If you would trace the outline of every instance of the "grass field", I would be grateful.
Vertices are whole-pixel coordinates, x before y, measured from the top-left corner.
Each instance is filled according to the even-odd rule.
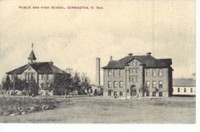
[[[8,110],[17,110],[17,108],[25,108],[35,106],[48,104],[49,105],[55,105],[59,102],[56,99],[52,98],[41,97],[39,98],[26,97],[8,96],[3,96],[1,97],[0,98],[0,113],[4,112]]]
[[[61,98],[55,97],[56,101],[60,102],[57,108],[51,110],[43,111],[32,113],[26,115],[6,116],[0,116],[0,122],[7,123],[11,123],[9,122],[16,123],[195,123],[196,113],[195,105],[196,105],[195,101],[195,97],[175,97],[162,99],[142,100],[144,99],[132,100],[134,99],[124,100],[111,98],[95,97],[74,97],[65,99]]]

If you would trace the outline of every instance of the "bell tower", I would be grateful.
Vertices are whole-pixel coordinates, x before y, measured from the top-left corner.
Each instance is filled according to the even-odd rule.
[[[31,48],[32,46],[32,48],[31,52],[28,57],[28,63],[30,63],[31,64],[36,62],[36,58],[33,50],[33,42]]]

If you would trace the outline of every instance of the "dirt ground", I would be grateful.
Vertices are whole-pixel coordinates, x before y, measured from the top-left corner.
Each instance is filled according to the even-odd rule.
[[[130,99],[126,100],[110,98],[98,97],[84,97],[80,96],[78,97],[74,97],[68,98],[64,100],[63,98],[59,97],[54,97],[61,102],[57,108],[50,110],[32,113],[26,115],[6,116],[0,116],[0,122],[3,123],[179,123],[177,124],[184,123],[195,123],[196,117],[196,97],[174,97],[158,99]]]

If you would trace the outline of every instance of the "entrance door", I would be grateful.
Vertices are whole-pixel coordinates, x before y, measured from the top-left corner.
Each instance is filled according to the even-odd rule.
[[[131,95],[132,96],[136,96],[137,94],[136,86],[134,85],[132,85],[130,89]]]

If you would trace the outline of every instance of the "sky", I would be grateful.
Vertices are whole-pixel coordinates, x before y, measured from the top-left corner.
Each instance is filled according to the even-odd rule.
[[[95,81],[96,57],[100,57],[102,67],[108,64],[110,56],[117,60],[128,55],[128,53],[133,53],[133,55],[145,55],[147,51],[152,53],[155,58],[171,58],[173,63],[172,66],[174,70],[173,77],[191,77],[195,70],[195,0],[137,0],[125,0],[121,1],[117,0],[111,0],[107,1],[103,0],[92,1],[88,0],[72,1],[67,1],[60,0],[59,2],[54,0],[42,1],[22,1],[18,0],[14,1],[4,0],[0,0],[0,79],[4,77],[6,72],[28,63],[27,58],[31,50],[31,44],[34,43],[34,51],[37,58],[37,62],[46,61],[53,61],[55,65],[64,70],[67,68],[72,68],[76,71],[86,73],[93,83]],[[49,6],[64,6],[66,9],[22,9],[18,6]],[[104,9],[67,9],[67,6],[98,6]]]

